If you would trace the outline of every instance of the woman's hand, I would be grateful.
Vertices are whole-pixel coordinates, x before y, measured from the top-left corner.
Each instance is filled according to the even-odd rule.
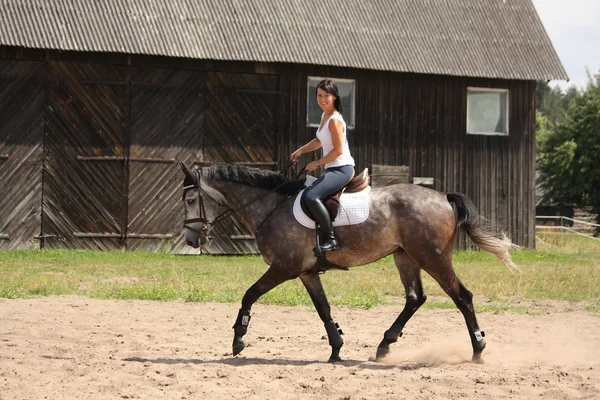
[[[320,168],[321,166],[317,164],[319,163],[317,161],[313,161],[309,163],[305,166],[305,169],[309,172],[313,171]]]
[[[290,160],[295,163],[297,163],[299,160],[302,153],[301,149],[297,149],[297,150],[293,152],[290,156]]]

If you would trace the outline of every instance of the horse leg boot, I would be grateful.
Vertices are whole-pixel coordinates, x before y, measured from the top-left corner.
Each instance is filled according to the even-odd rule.
[[[241,308],[238,313],[235,323],[233,327],[234,331],[234,338],[232,347],[234,356],[238,355],[246,346],[246,342],[242,338],[247,332],[248,327],[251,316],[250,315],[250,309]]]
[[[319,316],[324,323],[326,331],[332,351],[331,355],[328,362],[338,362],[342,361],[339,355],[340,350],[344,343],[341,336],[343,333],[338,324],[334,322],[331,316],[331,310],[324,291],[319,275],[313,273],[301,274],[300,278],[308,292],[319,315]]]
[[[344,342],[341,336],[343,332],[337,323],[332,320],[328,320],[330,321],[325,322],[325,328],[328,338],[329,344],[332,349],[332,353],[329,358],[328,362],[338,362],[342,361],[339,355],[340,350]]]
[[[320,245],[320,250],[324,252],[340,250],[341,247],[337,238],[334,232],[332,222],[329,213],[323,203],[320,199],[315,199],[312,201],[307,202],[307,205],[320,227],[326,238],[326,241]],[[313,251],[318,251],[316,247]]]

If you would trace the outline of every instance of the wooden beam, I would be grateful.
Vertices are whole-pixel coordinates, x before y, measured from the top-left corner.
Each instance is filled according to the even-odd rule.
[[[137,162],[160,163],[173,163],[177,160],[173,159],[150,158],[136,157],[129,157],[107,156],[78,156],[75,158],[79,161],[126,161]]]

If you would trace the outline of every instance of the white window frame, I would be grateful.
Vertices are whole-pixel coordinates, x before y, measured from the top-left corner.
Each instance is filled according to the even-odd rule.
[[[510,93],[509,89],[495,88],[471,87],[467,87],[467,111],[466,115],[467,121],[466,120],[467,128],[467,134],[476,135],[503,136],[509,136],[509,117],[510,113],[509,106],[509,99]],[[506,102],[505,107],[506,111],[505,116],[505,132],[473,132],[469,131],[468,125],[469,117],[469,109],[468,105],[469,101],[469,92],[483,92],[502,93],[506,93],[505,100]]]
[[[355,129],[355,115],[356,93],[356,80],[352,79],[345,79],[330,77],[326,77],[308,76],[307,81],[307,97],[306,122],[308,127],[319,128],[320,123],[310,123],[310,102],[316,102],[316,95],[310,88],[311,81],[316,81],[318,83],[324,79],[331,79],[339,86],[340,83],[348,83],[352,84],[352,103],[350,109],[351,114],[349,119],[348,116],[348,112],[343,108],[343,115],[348,129]]]

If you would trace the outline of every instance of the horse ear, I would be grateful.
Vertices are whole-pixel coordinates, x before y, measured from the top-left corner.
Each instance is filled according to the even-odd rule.
[[[181,168],[184,173],[186,177],[186,179],[188,179],[192,181],[194,180],[194,177],[191,171],[184,163],[180,161],[179,163]]]

